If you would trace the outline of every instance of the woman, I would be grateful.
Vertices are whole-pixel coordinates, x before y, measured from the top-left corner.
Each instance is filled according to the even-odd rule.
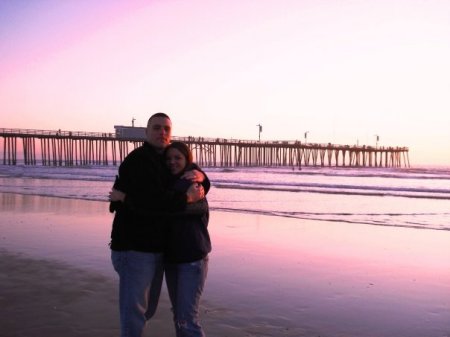
[[[165,270],[166,282],[172,306],[177,337],[202,337],[206,335],[199,323],[199,305],[207,275],[208,265],[208,254],[211,250],[211,240],[207,229],[209,218],[209,211],[206,198],[195,203],[189,204],[184,212],[173,215],[169,225],[167,247],[164,254],[165,258]],[[171,188],[177,192],[184,192],[193,182],[182,177],[185,170],[200,169],[192,161],[192,155],[187,145],[181,142],[174,142],[165,148],[165,157],[167,165],[173,177]]]

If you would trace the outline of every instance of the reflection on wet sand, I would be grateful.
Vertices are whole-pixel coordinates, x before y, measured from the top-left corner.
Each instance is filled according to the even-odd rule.
[[[205,328],[211,335],[226,336],[231,333],[235,336],[353,336],[363,337],[376,336],[441,337],[449,334],[450,310],[450,233],[445,231],[394,228],[343,223],[312,221],[257,215],[222,212],[212,212],[210,230],[213,241],[210,268],[202,309]],[[2,209],[2,249],[42,259],[57,260],[91,272],[97,272],[110,279],[116,280],[109,259],[108,240],[112,216],[107,212],[107,203],[99,202],[9,194],[0,194]],[[170,316],[162,309],[163,316],[153,324],[170,324]],[[168,302],[163,299],[163,308]]]

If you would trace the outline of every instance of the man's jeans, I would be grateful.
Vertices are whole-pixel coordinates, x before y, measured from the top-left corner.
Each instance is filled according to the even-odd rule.
[[[176,333],[176,337],[204,337],[205,335],[199,323],[199,308],[200,298],[202,294],[208,270],[208,256],[204,259],[190,263],[172,264],[166,263],[165,268],[166,282],[173,310]]]
[[[147,320],[153,316],[156,310],[160,294],[162,283],[164,270],[162,254],[131,251],[112,251],[111,257],[114,268],[118,274],[120,279],[119,286],[119,302],[121,333],[121,337],[141,337]]]

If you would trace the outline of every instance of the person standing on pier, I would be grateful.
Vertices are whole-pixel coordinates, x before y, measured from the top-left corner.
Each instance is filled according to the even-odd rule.
[[[156,113],[149,118],[146,131],[146,140],[143,145],[129,153],[120,166],[119,173],[110,195],[110,211],[115,213],[112,227],[110,247],[113,266],[119,276],[119,302],[121,337],[141,337],[146,323],[155,313],[159,298],[163,277],[163,254],[166,240],[165,236],[166,214],[170,211],[183,211],[188,203],[195,202],[204,198],[205,191],[201,184],[192,184],[185,193],[168,188],[170,174],[164,163],[163,152],[166,146],[170,143],[172,126],[170,118],[165,113]],[[201,183],[209,190],[209,180],[200,170],[193,170],[186,173],[185,177],[193,182]]]

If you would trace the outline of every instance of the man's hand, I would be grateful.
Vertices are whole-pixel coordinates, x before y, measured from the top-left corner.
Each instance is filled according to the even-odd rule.
[[[188,189],[186,193],[187,195],[187,202],[189,203],[193,203],[198,201],[204,198],[205,196],[205,194],[203,186],[199,184],[195,183],[196,184],[192,184]]]
[[[183,178],[189,180],[194,183],[201,183],[205,180],[205,176],[204,175],[201,171],[197,170],[193,169],[195,170],[190,170],[185,172],[182,176],[181,178]]]
[[[126,194],[123,192],[113,188],[112,189],[109,193],[109,200],[114,202],[115,201],[119,201],[124,202]]]

